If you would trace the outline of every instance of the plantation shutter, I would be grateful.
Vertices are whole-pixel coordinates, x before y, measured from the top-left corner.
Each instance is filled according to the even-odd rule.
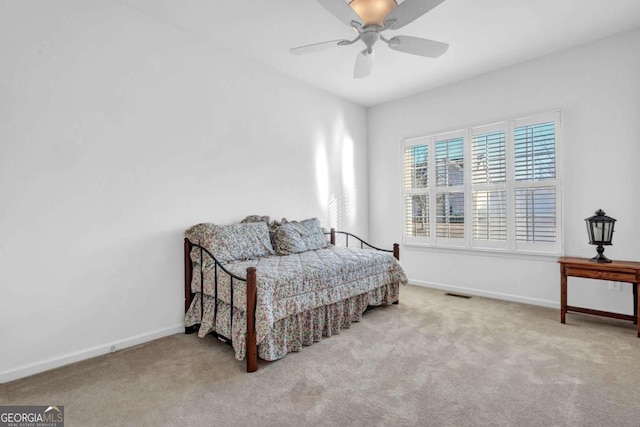
[[[403,165],[404,173],[404,188],[408,189],[425,188],[429,186],[428,173],[428,145],[416,145],[407,147],[405,149]]]
[[[472,140],[472,184],[493,184],[506,182],[506,143],[505,132],[503,130],[489,133],[474,134]]]
[[[495,241],[506,242],[507,238],[507,221],[506,210],[507,206],[506,195],[506,191],[473,191],[473,239],[479,241]]]
[[[556,241],[556,192],[554,187],[549,187],[545,188],[531,188],[517,189],[515,197],[516,225],[516,240],[519,241],[537,243],[552,243]]]
[[[514,127],[514,151],[515,163],[514,168],[516,185],[515,196],[515,237],[517,242],[544,243],[552,243],[557,241],[557,215],[555,177],[556,179],[556,137],[555,122],[550,121]],[[545,181],[552,185],[545,186]]]
[[[436,187],[436,237],[451,239],[464,239],[464,137],[448,139],[436,140],[435,145]]]
[[[562,254],[561,206],[562,194],[562,170],[561,153],[562,124],[560,110],[536,115],[405,140],[402,143],[402,163],[403,243],[409,244],[531,254]]]
[[[429,210],[429,200],[428,195],[421,194],[405,195],[405,233],[407,236],[420,237],[430,237]]]
[[[480,241],[507,242],[507,205],[506,182],[507,173],[506,142],[506,134],[504,129],[485,131],[481,129],[474,129],[472,133],[471,147],[472,213],[473,241]]]
[[[405,236],[414,237],[430,237],[429,208],[429,147],[427,144],[405,145],[403,155],[403,174],[404,212],[404,232]]]
[[[514,135],[515,167],[515,181],[535,181],[547,179],[555,179],[556,175],[555,158],[555,122],[542,123],[515,128]]]

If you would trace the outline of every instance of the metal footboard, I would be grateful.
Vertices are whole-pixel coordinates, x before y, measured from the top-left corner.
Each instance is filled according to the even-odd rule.
[[[336,231],[335,228],[331,228],[330,232],[323,233],[330,236],[330,243],[336,246],[336,235],[340,235],[344,236],[345,247],[350,247],[350,237],[352,241],[355,240],[359,243],[360,249],[368,248],[380,251],[392,253],[395,258],[399,261],[399,244],[394,243],[393,250],[385,249],[374,246],[368,243],[362,239],[357,236],[347,232],[341,231]]]
[[[217,325],[218,299],[218,274],[225,274],[229,277],[230,287],[230,334],[233,335],[234,309],[234,286],[246,286],[246,321],[247,325],[246,344],[247,372],[253,372],[257,370],[257,350],[255,326],[256,288],[256,276],[254,267],[247,268],[247,276],[243,278],[230,272],[205,248],[198,244],[193,243],[186,237],[184,243],[185,273],[185,314],[189,309],[195,295],[191,289],[193,266],[191,258],[191,252],[193,248],[197,248],[199,253],[200,269],[200,321],[204,313],[204,274],[203,261],[208,257],[214,264],[214,314],[213,321],[214,329]],[[233,338],[225,336],[214,330],[211,334],[228,344],[233,345]],[[189,327],[185,327],[185,334],[195,333],[199,328],[200,323]]]

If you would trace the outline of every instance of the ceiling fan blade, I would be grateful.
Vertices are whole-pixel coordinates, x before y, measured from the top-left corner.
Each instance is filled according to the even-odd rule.
[[[367,48],[358,54],[355,65],[354,74],[354,78],[363,78],[368,76],[371,74],[375,57],[375,51],[372,50],[371,53],[367,53]]]
[[[409,36],[397,36],[392,38],[388,41],[388,45],[392,49],[403,52],[416,55],[433,58],[437,58],[446,52],[449,46],[448,44],[432,40]]]
[[[348,26],[352,26],[352,20],[362,25],[361,19],[349,5],[343,0],[317,0],[318,2],[337,18]]]
[[[394,29],[398,29],[412,22],[429,11],[437,6],[445,0],[406,0],[400,4],[387,15],[384,20],[385,28]]]
[[[293,48],[290,49],[290,53],[294,55],[299,55],[311,53],[339,46],[340,43],[344,41],[348,42],[348,40],[334,40],[312,44],[302,46]]]

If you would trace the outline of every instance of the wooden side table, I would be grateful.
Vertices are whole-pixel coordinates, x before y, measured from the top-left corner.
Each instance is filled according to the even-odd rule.
[[[638,322],[638,306],[640,303],[640,297],[638,294],[638,282],[640,282],[640,262],[624,261],[614,261],[610,263],[600,263],[592,262],[588,259],[567,257],[561,257],[559,261],[561,269],[561,323],[565,323],[566,317],[566,313],[570,311],[631,321],[638,325],[638,337],[640,337],[640,322]],[[567,276],[613,281],[633,283],[634,312],[633,316],[625,314],[609,312],[567,305]]]

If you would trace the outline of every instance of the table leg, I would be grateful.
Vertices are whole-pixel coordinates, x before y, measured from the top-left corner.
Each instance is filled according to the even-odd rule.
[[[561,323],[565,324],[566,319],[567,295],[567,278],[564,266],[561,266]],[[640,335],[640,328],[639,333]]]
[[[634,314],[636,319],[636,323],[638,327],[638,335],[637,335],[640,339],[640,323],[638,315],[638,305],[640,305],[640,295],[638,292],[638,282],[640,282],[640,271],[637,278],[637,282],[633,284],[634,296]]]
[[[633,314],[635,319],[633,324],[638,324],[638,304],[640,300],[638,298],[638,283],[634,283],[632,284],[633,290],[634,310]],[[640,335],[640,326],[639,328],[639,337]]]

